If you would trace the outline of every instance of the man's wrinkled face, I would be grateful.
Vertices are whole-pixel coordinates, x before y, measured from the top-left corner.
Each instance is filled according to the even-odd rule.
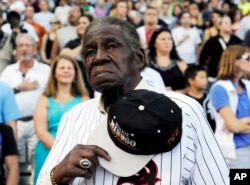
[[[121,88],[127,83],[135,76],[138,75],[138,68],[134,59],[135,57],[135,52],[132,51],[127,42],[124,38],[121,30],[119,26],[113,25],[108,25],[103,24],[99,25],[95,25],[85,34],[83,42],[83,52],[85,59],[86,65],[87,75],[89,82],[94,89],[103,93],[108,90],[114,88]]]

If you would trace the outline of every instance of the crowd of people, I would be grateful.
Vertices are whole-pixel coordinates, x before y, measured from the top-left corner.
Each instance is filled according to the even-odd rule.
[[[178,164],[174,168],[180,163],[178,178],[173,183],[160,174],[158,181],[167,184],[214,184],[219,183],[228,184],[228,168],[250,168],[250,22],[250,2],[245,0],[51,0],[5,0],[0,2],[0,137],[0,168],[1,172],[0,181],[10,185],[18,185],[18,179],[12,180],[19,172],[19,164],[26,163],[31,165],[33,178],[30,184],[97,184],[105,179],[108,185],[112,180],[120,184],[131,181],[125,177],[119,179],[106,163],[114,158],[109,151],[93,142],[89,143],[88,139],[102,121],[115,122],[117,118],[110,118],[110,111],[116,103],[120,104],[120,97],[135,89],[145,89],[164,94],[182,109],[182,136],[170,150],[160,149],[149,154],[155,154],[143,166],[153,165],[158,166],[171,162],[171,155]],[[80,168],[79,163],[80,157],[90,162],[90,168]],[[141,97],[135,92],[126,96],[136,98],[143,99],[145,92],[140,92]],[[162,167],[161,172],[172,176],[169,167]],[[186,143],[187,139],[193,140],[189,149]],[[199,168],[204,168],[209,174],[201,172]],[[156,98],[158,95],[152,92],[151,96]],[[205,155],[201,160],[197,155]],[[11,135],[9,139],[5,139],[7,134]],[[204,164],[207,159],[211,164]],[[117,115],[122,113],[115,109]],[[103,168],[99,168],[99,161]],[[144,122],[138,118],[138,122]],[[202,133],[206,133],[203,138]]]

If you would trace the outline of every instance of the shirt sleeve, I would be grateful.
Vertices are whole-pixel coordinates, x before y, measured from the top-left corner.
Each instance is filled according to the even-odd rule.
[[[1,121],[5,122],[13,120],[15,120],[21,117],[21,114],[18,108],[15,98],[13,90],[8,86],[6,85],[2,90],[4,91],[3,108],[3,120]]]
[[[216,111],[220,111],[218,110],[224,107],[229,106],[230,106],[229,98],[225,89],[220,85],[216,85],[212,87],[210,91],[211,100],[212,104],[216,110]]]
[[[6,125],[0,125],[0,131],[2,135],[2,149],[3,155],[4,157],[10,155],[18,155],[17,146],[12,129],[12,128]]]

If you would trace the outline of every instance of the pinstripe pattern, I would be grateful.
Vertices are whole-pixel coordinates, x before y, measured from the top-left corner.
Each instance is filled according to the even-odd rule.
[[[172,151],[166,153],[158,154],[152,159],[158,168],[157,177],[161,179],[154,185],[184,185],[188,184],[201,185],[229,185],[229,171],[217,143],[207,122],[201,106],[193,100],[183,95],[174,93],[167,93],[167,95],[181,107],[183,116],[183,133],[181,141]],[[100,101],[99,99],[94,99],[76,106],[70,111],[63,116],[58,132],[56,143],[52,149],[44,166],[38,180],[38,184],[48,184],[41,181],[49,177],[49,173],[52,167],[56,165],[77,143],[85,144],[90,134],[105,116],[98,108]],[[117,185],[118,177],[111,174],[101,167],[98,167],[96,172],[90,180],[86,180],[83,178],[76,178],[72,184],[77,185]]]

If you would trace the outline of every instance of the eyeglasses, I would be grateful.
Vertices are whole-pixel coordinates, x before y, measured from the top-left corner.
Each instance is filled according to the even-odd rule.
[[[55,22],[50,22],[50,25],[55,24],[60,24],[60,22],[58,21],[53,21]]]
[[[35,46],[32,44],[17,44],[17,47],[21,47],[19,48],[24,47],[25,47],[29,48]]]

